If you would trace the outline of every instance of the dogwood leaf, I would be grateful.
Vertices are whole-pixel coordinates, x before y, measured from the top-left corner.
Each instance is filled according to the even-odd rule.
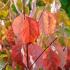
[[[15,37],[16,35],[18,39],[23,43],[32,43],[33,42],[38,38],[39,34],[39,23],[35,20],[29,17],[25,16],[25,17],[24,19],[24,15],[20,14],[22,15],[20,15],[17,17],[15,19],[12,25],[14,34],[15,34]]]

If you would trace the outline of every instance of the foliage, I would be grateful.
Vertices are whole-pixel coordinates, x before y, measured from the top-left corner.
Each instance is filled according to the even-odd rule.
[[[25,0],[25,2],[24,4],[24,0],[0,0],[0,70],[34,70],[69,70],[70,68],[70,9],[70,4],[69,6],[70,1],[68,0]]]

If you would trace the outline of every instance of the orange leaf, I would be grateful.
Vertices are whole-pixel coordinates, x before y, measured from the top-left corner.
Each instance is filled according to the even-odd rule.
[[[12,25],[14,33],[17,37],[22,43],[32,43],[33,42],[38,38],[39,34],[39,27],[38,22],[33,19],[29,17],[25,16],[25,20],[24,18],[24,15],[20,15],[17,17],[16,18],[14,21]]]
[[[40,19],[41,26],[40,26],[42,30],[42,32],[43,30],[45,34],[50,35],[54,33],[56,28],[56,19],[54,15],[54,14],[44,11]]]

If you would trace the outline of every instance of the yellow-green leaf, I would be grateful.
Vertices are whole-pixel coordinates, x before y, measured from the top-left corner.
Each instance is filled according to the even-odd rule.
[[[8,15],[8,10],[0,10],[0,19],[5,19]]]
[[[12,70],[12,67],[9,65],[7,65],[6,68],[6,70]]]

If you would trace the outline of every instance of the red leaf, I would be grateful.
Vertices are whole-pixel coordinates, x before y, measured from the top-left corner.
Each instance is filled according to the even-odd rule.
[[[32,44],[28,46],[29,48],[28,48],[28,54],[29,54],[29,68],[34,63],[34,64],[30,70],[39,70],[39,68],[42,68],[44,70],[48,69],[48,70],[59,70],[60,69],[61,70],[59,66],[60,65],[60,58],[59,55],[53,51],[53,50],[50,48],[47,49],[47,51],[43,53],[42,55],[40,56],[41,53],[43,52],[43,49],[39,46],[35,44],[32,45]],[[20,46],[15,46],[12,48],[12,61],[15,62],[17,64],[21,65],[22,67],[24,67],[24,64],[27,65],[27,61],[26,61],[26,51],[24,51],[24,53],[23,52],[21,52],[21,50],[22,48]],[[39,57],[39,59],[35,62],[35,60]],[[23,50],[25,47],[23,46]],[[25,56],[23,56],[23,53]],[[40,56],[40,57],[39,56]],[[35,63],[34,62],[35,62]]]
[[[20,47],[17,45],[16,45],[12,47],[11,57],[12,61],[12,65],[14,62],[15,66],[12,66],[15,67],[17,63],[19,65],[20,65],[22,69],[23,70],[25,66],[23,62],[23,57],[21,53],[21,47]],[[14,68],[14,69],[15,69],[16,68]]]
[[[40,26],[41,24],[40,29],[42,29],[42,30],[45,34],[50,35],[54,33],[56,28],[56,19],[54,15],[54,14],[44,11],[41,17],[39,22],[41,23]]]
[[[13,31],[12,27],[9,27],[6,31],[6,37],[10,45],[11,45],[15,44],[14,37],[15,37]]]
[[[12,25],[13,29],[14,32],[18,39],[23,43],[29,43],[33,42],[38,38],[39,34],[39,24],[38,26],[39,23],[33,19],[29,17],[25,16],[25,20],[23,15],[20,15],[17,17],[16,18],[14,21]]]
[[[58,42],[56,42],[55,47],[58,53],[60,59],[61,65],[60,63],[61,68],[63,68],[66,62],[67,49],[66,50],[65,46],[60,46],[62,45]]]
[[[21,53],[21,49],[23,48],[17,46],[14,46],[12,49],[11,55],[12,59],[12,63],[13,62],[20,65],[20,66],[24,67],[24,63],[27,67],[26,55],[26,52],[24,52],[24,57],[23,54],[23,50]],[[42,53],[43,49],[37,45],[31,45],[33,44],[29,45],[29,50],[28,48],[29,54],[28,52],[29,56],[29,68],[31,66],[41,53]],[[43,54],[31,68],[30,70],[38,70],[40,68],[44,68],[42,69],[46,70],[47,65],[46,67],[43,62],[44,58],[43,60]],[[23,46],[24,49],[26,47]]]
[[[33,63],[31,62],[31,60],[30,60],[31,64],[33,64],[35,60],[39,57],[39,59],[35,63],[34,65],[35,65],[34,69],[31,70],[39,70],[39,68],[42,68],[43,70],[46,70],[46,68],[47,66],[44,65],[43,61],[45,60],[43,58],[44,55],[42,54],[42,56],[39,55],[43,52],[43,49],[39,46],[38,45],[31,45],[29,46],[29,57],[32,56],[32,59],[33,59]],[[40,56],[40,57],[39,56]]]
[[[58,68],[60,64],[60,60],[58,55],[53,51],[52,50],[51,48],[48,48],[44,57],[44,63],[46,67],[47,65],[47,70],[58,70]]]
[[[70,47],[67,48],[67,53],[66,62],[65,67],[64,65],[65,70],[69,70],[70,68]]]

